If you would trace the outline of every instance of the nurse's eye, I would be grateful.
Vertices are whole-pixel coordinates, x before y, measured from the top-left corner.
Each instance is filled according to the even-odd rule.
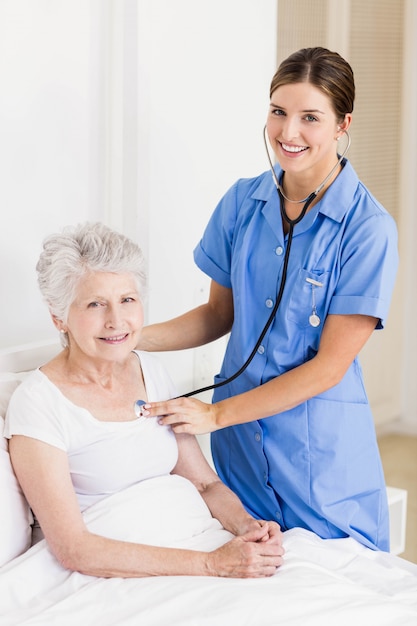
[[[306,121],[311,122],[319,121],[318,120],[318,118],[311,114],[307,114],[305,117]]]
[[[271,114],[275,116],[284,116],[287,114],[282,109],[278,108],[275,108],[271,110]]]

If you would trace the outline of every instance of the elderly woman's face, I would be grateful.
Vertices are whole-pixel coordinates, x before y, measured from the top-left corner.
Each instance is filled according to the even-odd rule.
[[[82,352],[92,357],[114,360],[123,359],[136,346],[143,324],[143,310],[135,279],[131,273],[120,274],[103,272],[93,272],[82,277],[78,285],[75,298],[69,310],[66,328],[69,338],[70,349],[77,347]]]

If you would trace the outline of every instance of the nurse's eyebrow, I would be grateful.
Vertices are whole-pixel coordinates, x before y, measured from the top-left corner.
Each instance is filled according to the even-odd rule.
[[[324,112],[319,109],[304,109],[306,110],[301,110],[301,113],[318,113],[322,115],[325,115],[325,112]],[[278,104],[275,104],[271,102],[270,104],[270,108],[275,108],[279,109],[283,111],[286,111],[286,108]]]
[[[303,113],[318,113],[322,115],[326,115],[324,114],[326,113],[318,109],[309,109],[301,111]]]

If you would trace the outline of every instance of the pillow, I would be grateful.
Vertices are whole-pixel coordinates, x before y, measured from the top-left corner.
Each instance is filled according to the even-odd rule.
[[[11,395],[23,378],[24,374],[0,374],[0,507],[0,567],[28,549],[31,544],[31,531],[32,515],[28,504],[23,494],[13,471],[8,451],[8,440],[3,437],[4,425],[4,418],[9,400]]]

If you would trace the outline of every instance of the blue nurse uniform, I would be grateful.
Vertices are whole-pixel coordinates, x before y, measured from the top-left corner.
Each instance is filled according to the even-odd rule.
[[[385,485],[372,416],[364,386],[360,364],[356,358],[341,382],[325,392],[287,411],[259,420],[223,429],[212,434],[212,452],[216,468],[223,481],[238,494],[249,512],[260,519],[276,519],[283,530],[298,526],[311,530],[323,538],[352,537],[374,549],[389,550],[389,523]],[[397,232],[394,220],[359,180],[350,163],[345,158],[341,172],[322,198],[295,227],[284,293],[277,315],[247,370],[233,382],[214,391],[213,402],[253,389],[312,358],[318,350],[324,320],[328,314],[361,314],[378,318],[377,328],[382,328],[388,311],[398,264]],[[223,363],[215,382],[222,381],[235,373],[249,356],[274,305],[280,281],[287,239],[283,231],[278,196],[270,171],[255,178],[238,180],[220,201],[194,254],[196,265],[216,282],[233,290],[234,320]],[[309,320],[315,308],[321,323],[314,328]],[[283,174],[277,166],[277,178]]]

